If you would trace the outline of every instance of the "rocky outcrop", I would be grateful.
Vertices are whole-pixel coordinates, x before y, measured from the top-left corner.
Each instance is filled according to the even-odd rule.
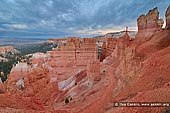
[[[155,90],[150,90],[145,92],[141,92],[137,93],[135,97],[131,99],[130,99],[126,102],[135,102],[139,103],[140,101],[140,103],[144,102],[142,103],[149,102],[160,102],[164,103],[164,107],[122,107],[117,107],[117,109],[114,108],[108,111],[107,113],[118,113],[116,112],[121,113],[164,113],[169,112],[169,107],[168,109],[169,104],[165,102],[170,101],[170,97],[169,95],[170,91],[169,87],[168,89],[164,88],[159,88]],[[154,106],[154,104],[152,105],[153,106]],[[156,103],[155,105],[156,106]]]
[[[21,110],[27,110],[25,109],[29,110],[27,109],[32,110],[43,111],[45,109],[43,105],[38,98],[25,98],[17,96],[15,96],[8,94],[0,94],[1,101],[0,102],[0,106],[1,108],[6,107],[11,108],[15,108],[14,112],[16,109]]]
[[[165,18],[166,16],[166,28],[169,29],[170,27],[170,5],[169,5],[166,11]]]
[[[6,92],[10,93],[16,95],[14,94],[18,95],[21,95],[22,93],[20,87],[21,85],[19,81],[21,81],[21,79],[25,77],[25,76],[31,72],[31,65],[30,67],[27,63],[23,63],[21,62],[17,64],[15,65],[17,66],[13,66],[13,68],[11,70],[10,75],[9,73],[8,78],[6,82],[5,83]],[[18,83],[18,87],[17,85]]]
[[[113,53],[116,57],[118,55],[119,57],[121,53],[122,56],[122,50],[123,52],[125,48],[128,47],[133,39],[133,38],[129,36],[128,32],[124,32],[121,37],[117,38],[108,38],[108,42],[106,52],[107,50],[106,54],[106,58],[107,56],[111,56]],[[115,51],[117,52],[114,52]]]
[[[48,51],[47,53],[49,57],[47,60],[47,65],[49,65],[54,72],[51,71],[53,74],[57,76],[58,74],[58,80],[62,81],[62,80],[66,79],[71,76],[69,75],[74,75],[78,70],[82,70],[86,69],[86,67],[88,63],[88,61],[92,59],[96,60],[98,57],[98,50],[96,42],[96,40],[92,38],[85,38],[81,39],[77,38],[71,38],[67,44],[62,46],[60,46],[60,48],[52,50],[53,51]]]
[[[19,63],[12,67],[10,74],[9,78],[8,76],[8,81],[13,80],[18,80],[22,77],[31,72],[31,66],[26,63],[20,62]]]
[[[3,83],[0,77],[0,93],[4,93],[5,92],[5,88]]]
[[[169,83],[170,79],[168,75],[169,75],[170,71],[166,69],[170,63],[166,61],[169,59],[170,41],[170,32],[167,30],[160,30],[157,27],[156,22],[155,25],[153,20],[153,24],[140,24],[141,25],[139,29],[137,37],[130,45],[123,50],[123,57],[117,56],[120,60],[121,61],[119,65],[116,70],[116,77],[120,83],[118,83],[116,87],[117,87],[113,95],[113,102],[121,101],[126,102],[165,102],[165,101],[170,99],[167,95],[168,95],[169,91]],[[108,110],[108,112],[115,113],[119,112],[122,113],[133,113],[137,112],[142,113],[151,112],[149,113],[161,112],[165,112],[165,110],[168,110],[168,107],[161,108],[155,107],[156,108],[147,107],[143,107],[121,108],[115,109],[113,106],[113,109]],[[151,13],[152,14],[157,13],[156,8],[154,12],[150,11],[146,16],[142,16],[139,18],[144,18],[139,21],[138,19],[139,24],[146,19],[146,22],[149,17],[155,18],[157,21],[156,16],[151,16]],[[139,41],[139,38],[143,39]],[[146,18],[149,14],[150,16]],[[161,20],[157,20],[160,21],[161,24]],[[158,26],[159,27],[161,28],[161,26]],[[167,90],[165,88],[166,86]],[[123,88],[120,87],[122,86]]]
[[[164,24],[163,19],[159,19],[159,14],[158,9],[157,7],[149,11],[146,15],[142,14],[137,20],[138,30],[138,32],[136,36],[137,38],[136,42],[139,43],[143,43],[149,40],[150,40],[151,36],[152,38],[153,33],[158,31],[162,30],[163,22]]]
[[[161,27],[162,29],[163,21],[162,19],[159,19],[159,13],[157,7],[151,10],[145,15],[143,14],[140,16],[139,17],[137,20],[138,28],[138,32],[143,31],[141,30],[154,31],[159,30]]]
[[[138,31],[146,29],[147,20],[145,15],[143,14],[142,15],[141,14],[137,20],[138,30]]]
[[[89,62],[87,66],[87,75],[90,81],[97,81],[101,80],[100,69],[100,62],[98,60],[92,61],[94,60],[90,61]]]
[[[24,89],[24,95],[27,96],[32,96],[39,92],[44,88],[45,88],[47,84],[48,84],[50,79],[47,72],[41,68],[35,68],[29,75],[25,76],[24,81],[25,86]]]
[[[16,57],[14,56],[20,52],[17,50],[12,46],[3,46],[1,47],[0,48],[0,63],[1,61],[8,62],[9,61],[9,57]]]
[[[98,59],[98,50],[96,42],[97,41],[93,38],[84,38],[81,42],[81,39],[79,43],[78,41],[78,44],[76,48],[76,55],[75,53],[76,61],[76,65],[79,66],[87,66],[87,64],[90,59],[94,60]]]
[[[106,57],[111,55],[111,54],[114,50],[116,48],[117,40],[116,38],[108,38],[108,39],[107,43],[108,41],[107,48],[106,52],[107,50]]]
[[[68,45],[62,46],[61,45],[59,49],[52,50],[54,51],[50,51],[46,54],[49,54],[50,57],[56,60],[56,63],[58,63],[58,66],[63,65],[64,67],[64,62],[68,64],[65,64],[65,66],[69,64],[69,63],[73,63],[77,65],[78,66],[86,66],[88,61],[88,59],[97,59],[98,54],[97,45],[95,44],[96,42],[96,40],[91,38],[92,39],[88,38],[85,38],[81,40],[79,39],[72,39],[66,44]],[[62,63],[59,62],[63,61],[62,62]]]
[[[136,80],[134,81],[126,79],[123,80],[128,80],[124,83],[128,82],[125,87],[115,98],[117,99],[113,101],[118,101],[122,100],[126,101],[129,97],[133,100],[139,99],[138,93],[143,92],[142,94],[145,94],[145,92],[153,92],[155,93],[151,93],[156,96],[157,95],[159,95],[159,93],[155,91],[160,88],[164,88],[165,87],[169,89],[169,85],[170,78],[167,76],[170,72],[170,71],[166,69],[170,63],[166,60],[169,59],[169,55],[170,47],[167,48],[157,52],[149,57],[147,60],[143,61],[143,65],[138,71],[134,77],[132,78]],[[169,99],[169,97],[165,98],[162,94],[161,96],[158,96],[151,99],[151,98],[147,100],[147,98],[139,98],[142,100],[137,100],[140,102],[145,100],[145,102],[151,101],[151,102],[159,100],[159,102],[162,101],[164,102],[167,99]],[[161,93],[167,95],[166,91],[165,90],[161,90],[164,91]],[[127,75],[125,76],[121,78],[123,78],[127,77]],[[131,74],[132,74],[131,72],[127,72]],[[148,110],[149,110],[153,111],[149,108]],[[162,109],[158,109],[156,110],[160,110]],[[130,82],[129,83],[128,81],[132,81]],[[154,113],[154,111],[152,112]],[[162,70],[163,69],[165,70]],[[133,97],[130,97],[131,96]]]
[[[159,19],[158,22],[158,26],[161,30],[162,29],[164,22],[164,20],[163,19]]]
[[[4,54],[8,52],[11,52],[12,55],[19,53],[20,52],[13,47],[14,46],[3,46],[1,47],[0,48],[0,54]]]
[[[31,70],[31,66],[26,63],[22,62],[20,62],[14,66],[13,67],[11,71],[11,73],[15,72],[13,73],[18,72],[29,73]]]
[[[146,29],[153,28],[157,28],[158,27],[158,23],[159,15],[158,8],[157,7],[153,9],[148,12],[146,16]]]
[[[151,55],[152,54],[158,51],[159,50],[163,49],[169,46],[170,46],[170,33],[166,31],[162,31],[160,32],[156,32],[151,36],[153,37],[145,37],[149,39],[144,41],[144,42],[146,42],[136,47],[136,56],[141,58],[145,58],[145,59]]]

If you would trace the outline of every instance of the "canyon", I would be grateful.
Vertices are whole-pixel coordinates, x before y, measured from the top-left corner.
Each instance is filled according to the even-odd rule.
[[[20,61],[14,66],[12,68],[7,80],[4,83],[0,80],[0,112],[5,113],[161,113],[170,110],[168,106],[162,107],[115,107],[114,102],[170,102],[170,75],[169,77],[170,71],[169,69],[170,65],[169,58],[170,60],[170,5],[166,11],[165,18],[166,16],[166,25],[165,29],[162,29],[164,21],[159,18],[159,12],[157,8],[151,10],[145,15],[143,14],[137,18],[138,31],[136,36],[130,35],[128,28],[117,37],[109,35],[93,38],[82,38],[74,37],[55,39],[50,38],[48,41],[58,43],[57,47],[45,53],[38,52],[31,55],[30,59],[30,63]],[[0,49],[0,53],[6,51],[6,49]],[[99,53],[99,47],[101,47],[100,54]]]

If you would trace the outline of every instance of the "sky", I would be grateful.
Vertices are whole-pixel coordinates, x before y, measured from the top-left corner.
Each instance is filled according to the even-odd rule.
[[[125,26],[129,26],[129,30],[137,30],[137,24],[136,22],[138,17],[142,14],[146,14],[150,10],[157,6],[160,13],[160,18],[164,18],[165,13],[166,9],[170,3],[170,0],[0,0],[0,38],[3,37],[9,38],[7,37],[28,38],[58,38],[70,36],[91,37],[105,34],[109,32],[115,32],[120,31],[125,29]]]

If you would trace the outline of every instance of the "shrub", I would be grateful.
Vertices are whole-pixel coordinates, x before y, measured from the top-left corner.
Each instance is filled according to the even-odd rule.
[[[65,100],[66,105],[68,102],[69,104],[69,99],[67,97]]]

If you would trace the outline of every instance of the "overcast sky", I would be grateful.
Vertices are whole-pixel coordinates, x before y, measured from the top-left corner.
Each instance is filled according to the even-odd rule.
[[[124,30],[125,26],[129,26],[129,30],[137,30],[136,23],[138,16],[142,14],[146,14],[150,10],[157,6],[160,13],[160,17],[165,18],[164,16],[166,9],[170,3],[170,0],[0,0],[0,37],[32,37],[39,38],[60,37],[73,36],[89,37],[107,33],[108,32],[113,32],[117,31]]]

